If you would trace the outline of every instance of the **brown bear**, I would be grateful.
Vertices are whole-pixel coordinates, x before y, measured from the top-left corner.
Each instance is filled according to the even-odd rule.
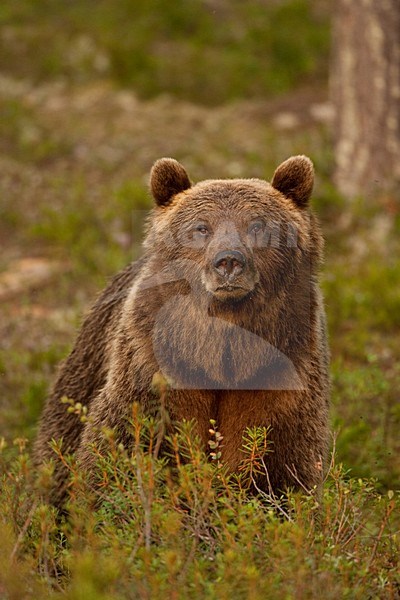
[[[234,472],[242,460],[242,435],[248,426],[268,426],[271,451],[265,456],[266,475],[261,484],[266,491],[279,492],[291,487],[313,488],[321,483],[328,444],[328,415],[329,393],[328,362],[324,308],[317,280],[323,244],[318,224],[309,207],[314,178],[313,164],[305,155],[287,159],[276,170],[271,183],[257,179],[209,180],[192,185],[183,166],[169,157],[157,161],[151,170],[150,187],[156,203],[149,220],[142,258],[119,273],[90,310],[70,356],[63,365],[42,416],[34,453],[37,464],[54,456],[49,440],[62,438],[64,451],[75,452],[86,469],[92,463],[91,442],[102,443],[102,428],[114,428],[119,439],[128,449],[131,439],[126,419],[132,415],[132,402],[139,401],[144,411],[155,412],[157,401],[151,385],[155,373],[161,373],[170,385],[166,401],[171,423],[193,419],[205,449],[209,438],[210,419],[214,419],[222,436],[222,461]],[[64,395],[88,407],[89,420],[82,426],[78,416],[68,414],[60,400]],[[61,503],[65,490],[67,471],[56,460],[56,480],[52,501]]]

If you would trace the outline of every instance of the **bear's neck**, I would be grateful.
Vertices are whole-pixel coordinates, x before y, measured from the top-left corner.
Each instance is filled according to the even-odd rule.
[[[206,294],[193,294],[182,281],[137,292],[135,299],[136,316],[149,324],[147,330],[155,360],[161,372],[178,387],[220,389],[297,389],[301,382],[302,366],[310,354],[314,318],[312,312],[312,290],[295,286],[290,290],[284,290],[267,303],[260,290],[240,302],[227,304],[218,302]]]

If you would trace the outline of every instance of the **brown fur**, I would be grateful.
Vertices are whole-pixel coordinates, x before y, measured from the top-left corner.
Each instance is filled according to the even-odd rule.
[[[328,442],[328,356],[323,305],[317,282],[317,272],[321,257],[322,241],[317,222],[307,206],[313,184],[312,162],[303,156],[290,158],[276,170],[272,184],[259,180],[216,180],[204,181],[192,187],[183,166],[171,159],[158,160],[152,169],[151,188],[157,204],[149,223],[144,257],[119,275],[100,297],[85,322],[74,349],[64,365],[44,411],[35,450],[37,462],[50,458],[49,439],[62,437],[65,449],[77,452],[81,463],[88,469],[92,462],[89,446],[92,442],[101,443],[103,426],[115,428],[121,441],[128,446],[132,442],[125,421],[130,417],[133,400],[140,402],[146,412],[155,412],[158,402],[151,391],[151,382],[155,373],[161,371],[171,384],[167,407],[173,422],[193,418],[206,449],[210,419],[215,419],[223,436],[222,458],[232,470],[237,469],[242,457],[241,444],[244,428],[255,425],[270,426],[271,451],[265,458],[269,476],[259,481],[265,489],[282,490],[289,486],[303,485],[307,488],[320,484]],[[64,394],[89,406],[89,421],[84,428],[75,417],[68,416],[59,400]],[[57,503],[64,493],[66,472],[58,465],[54,498]],[[228,258],[224,259],[224,251],[233,252]]]

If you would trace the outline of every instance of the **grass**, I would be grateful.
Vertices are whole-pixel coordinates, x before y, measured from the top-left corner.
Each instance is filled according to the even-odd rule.
[[[268,98],[283,93],[290,111],[300,110],[294,85],[307,82],[323,98],[329,35],[325,2],[193,2],[190,12],[181,3],[107,2],[40,2],[1,2],[0,103],[5,118],[0,122],[0,238],[3,244],[0,259],[0,401],[0,598],[42,598],[180,598],[397,598],[400,592],[399,567],[400,412],[398,400],[400,392],[400,321],[399,214],[396,198],[344,200],[331,185],[333,160],[329,131],[323,123],[311,122],[306,108],[300,112],[299,127],[285,131],[275,125]],[[228,478],[216,461],[210,464],[191,440],[189,423],[172,442],[189,456],[184,463],[173,466],[149,451],[155,425],[140,417],[140,442],[131,456],[114,446],[98,465],[104,479],[104,503],[95,507],[71,458],[71,519],[59,521],[40,495],[47,491],[52,467],[35,472],[29,458],[37,417],[60,360],[68,355],[83,315],[111,275],[138,255],[145,217],[150,204],[146,178],[153,161],[164,155],[179,158],[195,180],[212,177],[271,177],[278,162],[295,153],[309,154],[315,162],[317,178],[314,202],[326,239],[326,258],[322,274],[332,353],[332,426],[335,449],[319,507],[314,494],[290,494],[286,502],[248,490],[250,460],[240,479]],[[23,288],[15,297],[1,298],[1,277],[21,256],[59,261],[61,272],[44,284]]]

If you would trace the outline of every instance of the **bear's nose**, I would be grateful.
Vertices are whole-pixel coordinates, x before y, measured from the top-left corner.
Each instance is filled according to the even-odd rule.
[[[218,272],[218,274],[226,278],[232,279],[234,277],[238,276],[243,270],[246,264],[246,259],[244,255],[239,251],[234,250],[220,251],[215,257],[213,261],[213,265],[214,269]]]

